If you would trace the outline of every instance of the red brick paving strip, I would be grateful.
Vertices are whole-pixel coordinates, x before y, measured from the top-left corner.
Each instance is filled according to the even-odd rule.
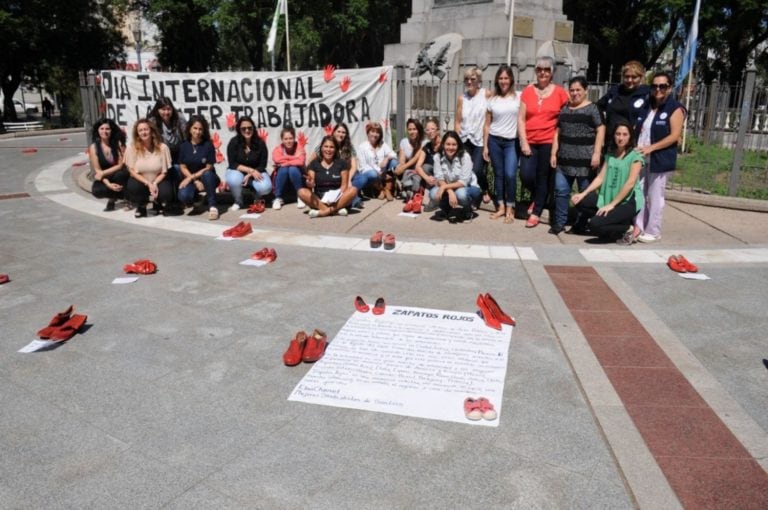
[[[580,266],[544,266],[550,277],[596,356],[648,447],[684,508],[746,508],[768,509],[768,475],[752,457],[671,361],[630,311],[593,268]]]

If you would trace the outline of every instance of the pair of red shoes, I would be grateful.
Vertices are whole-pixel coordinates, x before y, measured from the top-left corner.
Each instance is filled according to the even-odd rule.
[[[84,325],[87,319],[87,315],[75,314],[71,314],[74,310],[74,305],[70,305],[66,310],[55,315],[51,320],[48,325],[37,332],[37,334],[41,339],[50,340],[61,342],[68,340]]]
[[[502,311],[495,299],[488,293],[484,294],[478,294],[476,302],[482,316],[487,326],[499,330],[503,329],[502,328],[501,324],[508,324],[514,326],[517,324],[513,318]]]
[[[266,208],[266,205],[264,200],[258,200],[248,207],[247,211],[250,215],[251,214],[255,213],[260,214],[264,212]]]
[[[674,271],[680,273],[684,273],[689,272],[694,273],[698,272],[698,267],[690,262],[682,255],[673,255],[669,257],[667,263],[668,267]]]
[[[413,198],[406,203],[403,208],[403,212],[410,213],[419,214],[422,212],[423,194],[418,193],[413,196]]]
[[[141,259],[137,260],[131,264],[124,265],[123,269],[125,273],[129,273],[142,274],[146,275],[149,274],[154,274],[157,270],[157,265],[148,259]]]
[[[250,223],[245,221],[241,221],[233,227],[224,231],[221,236],[225,237],[240,238],[252,233],[252,227]]]
[[[374,315],[382,315],[385,311],[386,307],[384,297],[378,297],[372,309],[367,304],[361,296],[356,296],[354,303],[356,310],[362,313],[366,313],[370,310]]]
[[[315,362],[323,357],[327,344],[327,335],[322,331],[315,329],[310,337],[303,331],[297,332],[295,336],[290,342],[288,348],[283,355],[283,361],[286,366],[295,366],[302,362],[309,363]]]
[[[394,234],[390,233],[384,235],[384,231],[377,231],[371,236],[370,241],[370,248],[377,249],[383,245],[385,250],[391,250],[395,248],[396,244],[396,239]]]
[[[10,280],[9,276],[6,274],[0,274],[0,284],[3,284],[9,282]]]
[[[469,420],[476,421],[480,420],[481,418],[490,421],[497,419],[497,414],[493,406],[487,398],[483,397],[476,399],[469,397],[464,400],[464,409],[465,415]]]
[[[266,247],[262,249],[253,253],[250,258],[254,260],[263,260],[268,263],[274,262],[277,257],[276,251],[274,249]]]

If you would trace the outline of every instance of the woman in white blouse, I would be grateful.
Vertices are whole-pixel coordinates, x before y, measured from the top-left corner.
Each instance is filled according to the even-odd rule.
[[[362,177],[357,178],[355,185],[361,189],[372,184],[378,192],[378,199],[394,200],[394,178],[393,171],[398,163],[397,155],[389,145],[383,141],[383,129],[380,123],[372,122],[366,126],[367,141],[358,146],[357,151],[358,172]]]

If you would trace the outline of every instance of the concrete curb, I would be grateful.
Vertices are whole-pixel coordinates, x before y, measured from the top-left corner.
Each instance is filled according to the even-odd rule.
[[[19,138],[25,138],[39,136],[47,136],[60,134],[79,133],[85,132],[83,127],[79,127],[77,128],[68,128],[54,129],[35,131],[14,132],[12,133],[0,134],[0,140]]]
[[[668,189],[665,193],[665,199],[672,201],[721,208],[757,212],[768,213],[768,201],[762,200],[731,197],[716,195],[710,195],[673,190]]]

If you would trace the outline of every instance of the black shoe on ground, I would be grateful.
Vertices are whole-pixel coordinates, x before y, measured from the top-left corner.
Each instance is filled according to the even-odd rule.
[[[115,206],[116,200],[114,199],[109,199],[104,210],[105,212],[109,212],[114,211],[116,207]]]
[[[134,215],[136,218],[147,217],[147,215],[148,215],[146,206],[140,206],[136,208],[136,211]]]
[[[564,226],[557,224],[553,224],[550,228],[548,232],[548,233],[552,234],[557,235],[564,231]]]

